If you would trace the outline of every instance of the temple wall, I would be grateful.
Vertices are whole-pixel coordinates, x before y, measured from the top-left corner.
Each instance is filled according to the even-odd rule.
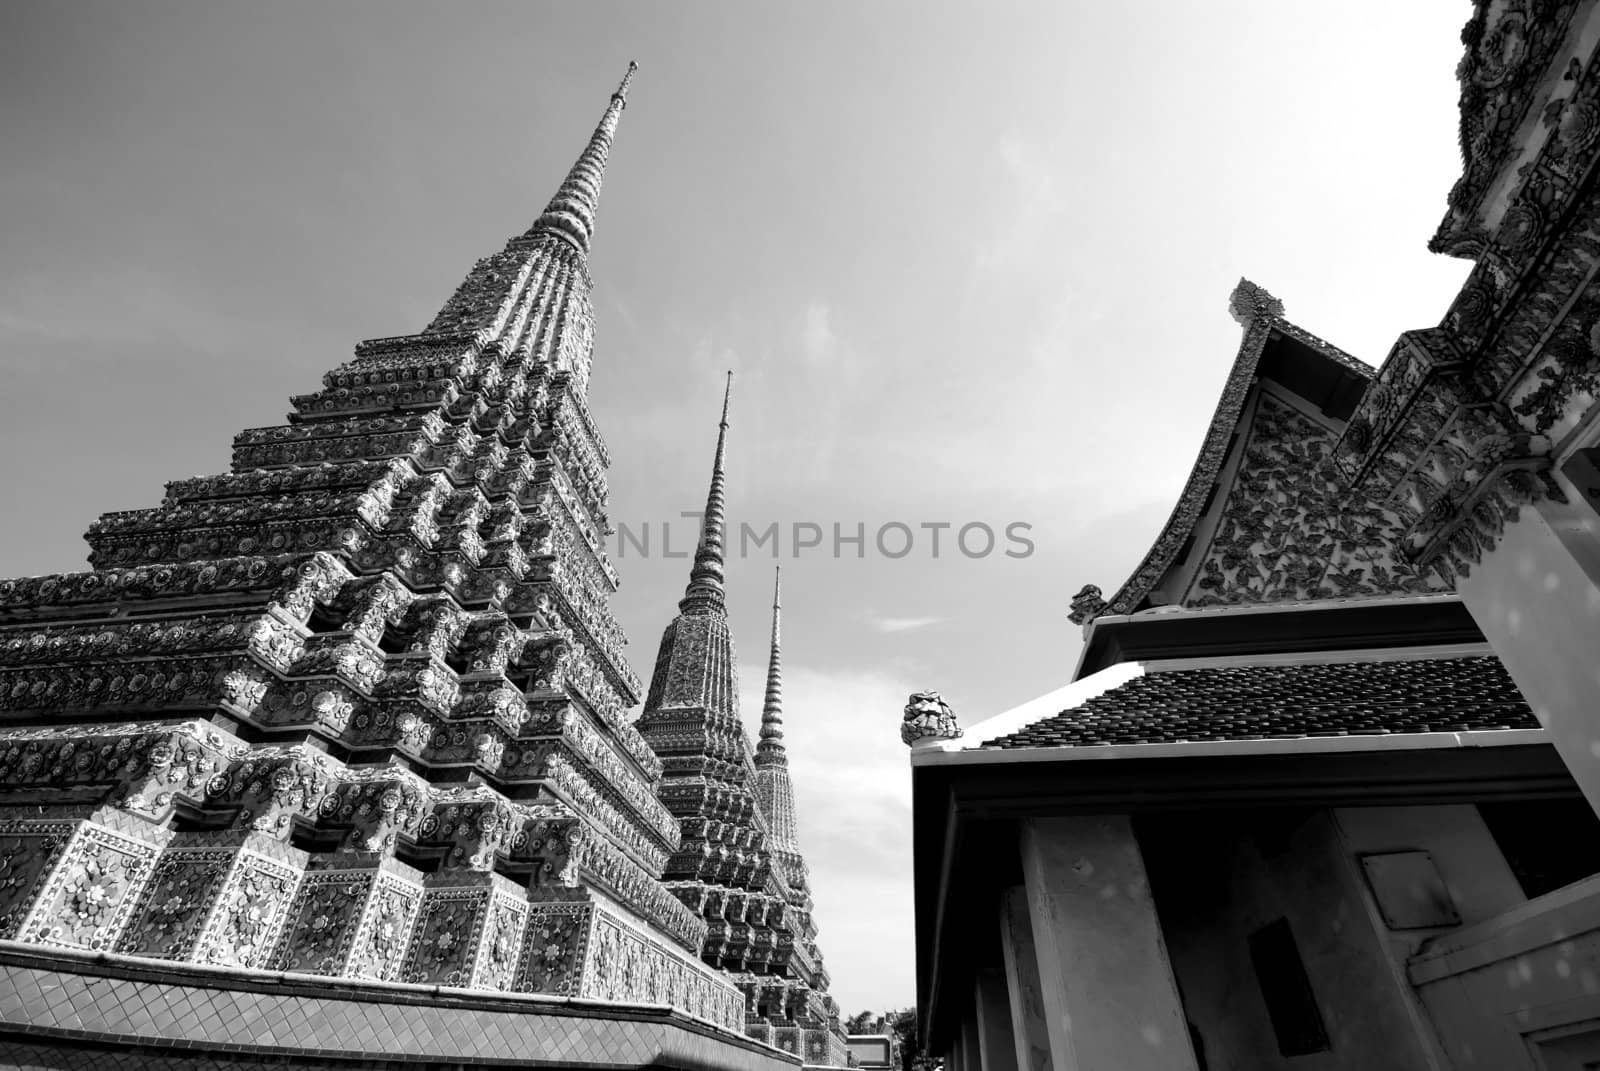
[[[1412,1007],[1411,998],[1364,901],[1357,866],[1331,814],[1318,811],[1294,829],[1258,828],[1252,836],[1248,822],[1175,824],[1154,820],[1140,824],[1140,840],[1151,863],[1153,885],[1166,941],[1196,1047],[1207,1067],[1360,1071],[1376,1067],[1422,1071],[1435,1068],[1425,1028]],[[1251,954],[1250,938],[1280,919],[1286,919],[1329,1042],[1319,1051],[1283,1055]]]
[[[1340,808],[1334,814],[1347,857],[1357,860],[1366,855],[1389,856],[1425,851],[1460,922],[1431,926],[1408,925],[1396,927],[1385,926],[1383,906],[1377,902],[1370,883],[1363,881],[1361,888],[1393,958],[1401,964],[1431,938],[1456,928],[1490,919],[1528,900],[1475,806],[1466,805],[1445,806]],[[1423,890],[1406,890],[1420,895]]]
[[[1595,658],[1600,642],[1600,518],[1568,484],[1574,507],[1547,502],[1522,510],[1517,520],[1505,526],[1498,543],[1457,587],[1464,603],[1531,707],[1592,807],[1600,812],[1600,719],[1593,701],[1600,679]]]
[[[1494,918],[1440,937],[1410,963],[1409,976],[1434,1022],[1451,1065],[1459,1071],[1579,1071],[1600,1061],[1600,879],[1598,875],[1529,901]]]

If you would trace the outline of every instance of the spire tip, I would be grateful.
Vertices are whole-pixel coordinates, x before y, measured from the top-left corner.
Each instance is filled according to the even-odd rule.
[[[725,483],[724,464],[732,374],[729,370],[712,469],[712,476],[703,519],[700,543],[696,551],[689,583],[679,607],[681,613],[710,611],[720,614],[725,612],[723,531],[725,524]]]
[[[614,99],[622,101],[625,106],[626,100],[626,95],[634,75],[638,69],[637,61],[630,61],[624,77],[613,95]]]

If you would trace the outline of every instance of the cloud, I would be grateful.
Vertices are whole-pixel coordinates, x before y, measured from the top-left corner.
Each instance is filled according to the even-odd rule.
[[[942,623],[947,619],[941,616],[907,617],[883,617],[868,614],[868,621],[876,631],[883,633],[893,633],[918,630]]]
[[[832,328],[830,308],[825,303],[813,301],[804,310],[802,330],[802,350],[808,361],[814,364],[826,363],[836,356],[838,351],[838,339]]]
[[[1053,171],[1040,147],[1014,133],[1002,137],[995,150],[1006,181],[1006,191],[996,202],[1004,210],[990,221],[974,255],[974,270],[980,278],[1033,267],[1035,252],[1051,242],[1050,226],[1065,214],[1066,200],[1059,188]]]

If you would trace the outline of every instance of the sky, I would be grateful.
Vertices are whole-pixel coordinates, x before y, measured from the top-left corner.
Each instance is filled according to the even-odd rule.
[[[83,530],[99,512],[156,505],[166,480],[225,470],[234,432],[282,422],[289,395],[314,390],[360,339],[420,331],[473,263],[528,227],[577,155],[630,59],[640,64],[607,171],[591,261],[598,326],[590,405],[611,449],[612,520],[651,547],[611,546],[624,585],[612,602],[644,679],[687,576],[686,550],[708,478],[724,370],[735,370],[727,478],[734,552],[728,572],[746,726],[759,721],[775,546],[783,563],[787,736],[824,954],[845,1013],[913,1003],[909,771],[897,724],[909,691],[939,689],[969,725],[1067,683],[1081,642],[1067,603],[1085,582],[1115,591],[1151,544],[1185,479],[1240,340],[1226,298],[1241,275],[1271,289],[1296,323],[1376,365],[1401,331],[1437,324],[1469,265],[1425,252],[1458,171],[1454,79],[1465,0],[1348,6],[1284,1],[803,4],[50,2],[0,4],[0,371],[1,575],[84,569]],[[758,533],[777,523],[779,540],[738,550],[741,523]]]

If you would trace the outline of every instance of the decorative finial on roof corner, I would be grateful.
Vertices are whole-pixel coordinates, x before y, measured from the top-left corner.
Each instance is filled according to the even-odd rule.
[[[1242,277],[1230,295],[1229,310],[1233,318],[1242,326],[1247,328],[1258,318],[1282,318],[1285,313],[1284,304],[1264,288]]]
[[[926,740],[945,739],[956,739],[963,735],[953,710],[937,691],[924,691],[911,694],[904,709],[901,730],[901,738],[904,743],[913,747]]]
[[[1102,591],[1097,585],[1087,584],[1071,599],[1071,610],[1068,617],[1073,624],[1086,625],[1106,610],[1109,605],[1102,595]]]

